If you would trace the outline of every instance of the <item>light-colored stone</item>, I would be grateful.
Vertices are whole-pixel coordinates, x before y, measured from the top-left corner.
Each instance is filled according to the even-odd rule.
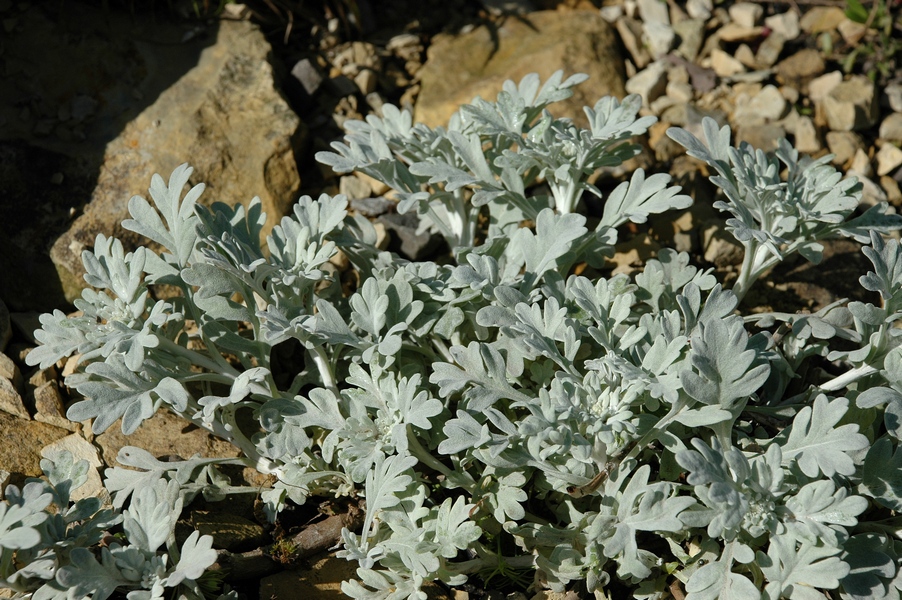
[[[902,84],[898,83],[893,84],[888,84],[883,91],[886,101],[892,111],[902,113]]]
[[[40,386],[35,388],[33,393],[35,410],[34,420],[50,424],[65,429],[72,431],[80,431],[81,427],[80,424],[69,420],[65,415],[65,409],[64,402],[57,383],[54,381],[49,381]]]
[[[152,417],[141,424],[135,432],[129,435],[122,434],[121,420],[117,420],[113,425],[104,432],[96,435],[95,444],[100,448],[102,460],[108,465],[116,466],[120,465],[116,459],[120,450],[125,446],[135,446],[146,450],[156,457],[171,456],[179,456],[186,460],[197,453],[204,457],[234,457],[239,455],[237,448],[231,444],[203,430],[192,426],[185,420],[165,410],[160,410]],[[85,422],[85,430],[91,429]]]
[[[705,21],[698,19],[687,19],[674,24],[673,28],[680,40],[676,52],[690,62],[695,62],[704,42],[705,34]]]
[[[757,60],[755,54],[748,45],[744,43],[739,45],[734,54],[734,57],[746,67],[750,69],[757,69]]]
[[[676,34],[670,25],[666,23],[654,22],[648,22],[643,24],[645,44],[650,52],[652,59],[657,60],[670,52],[674,45],[676,38]]]
[[[728,11],[729,15],[733,22],[743,27],[752,27],[756,26],[763,15],[763,5],[747,2],[739,2],[729,7]]]
[[[86,460],[89,466],[87,481],[81,486],[73,491],[71,495],[72,501],[77,501],[84,498],[97,497],[108,500],[110,495],[104,488],[99,471],[103,466],[97,448],[77,434],[71,434],[47,445],[41,449],[41,456],[45,458],[52,458],[64,451],[70,451],[75,461]]]
[[[691,102],[694,98],[694,92],[692,86],[688,83],[682,83],[669,81],[666,87],[666,95],[677,102]]]
[[[0,411],[0,429],[3,433],[3,442],[0,446],[0,464],[2,468],[16,475],[27,477],[36,477],[42,474],[40,466],[40,450],[47,445],[70,434],[70,431],[35,421],[27,420]]]
[[[834,154],[833,163],[837,165],[844,165],[851,161],[858,151],[864,149],[864,143],[860,135],[849,131],[835,132],[830,131],[826,135],[826,139],[828,147],[831,153]]]
[[[341,176],[339,183],[339,191],[349,199],[360,199],[369,197],[372,192],[370,185],[355,175]]]
[[[794,130],[795,142],[795,147],[799,152],[809,154],[814,154],[818,152],[822,149],[817,130],[812,119],[806,116],[800,116],[796,121]]]
[[[390,190],[390,187],[384,183],[362,172],[355,172],[354,174],[357,178],[366,183],[369,187],[372,195],[378,196],[382,196]]]
[[[787,102],[794,105],[798,102],[800,95],[799,91],[795,88],[791,86],[786,86],[784,85],[779,88],[782,95]]]
[[[873,171],[870,159],[867,154],[863,149],[857,149],[850,166],[849,171],[853,171],[865,177],[870,177],[873,175]]]
[[[716,32],[721,41],[729,43],[742,42],[750,42],[760,38],[764,31],[763,27],[746,27],[733,23],[728,23]]]
[[[0,411],[14,415],[22,419],[30,419],[30,416],[25,406],[21,395],[12,382],[4,377],[0,377]]]
[[[702,239],[705,260],[719,268],[723,268],[732,265],[737,265],[742,263],[744,252],[743,248],[727,230],[720,224],[706,228],[703,232]]]
[[[800,27],[799,18],[795,11],[790,11],[765,18],[765,25],[774,32],[779,34],[786,40],[793,40],[799,36],[800,32]]]
[[[659,0],[637,0],[637,4],[641,20],[645,23],[657,23],[670,24],[670,17],[667,3]]]
[[[639,94],[643,99],[643,104],[648,105],[664,93],[667,82],[667,72],[666,65],[662,62],[654,62],[631,78],[626,83],[625,88],[628,93],[633,94]]]
[[[877,175],[880,176],[888,175],[896,170],[902,163],[902,150],[890,143],[884,143],[880,150],[876,153],[875,158],[877,162]]]
[[[722,50],[717,48],[712,51],[710,58],[711,62],[710,66],[719,77],[729,77],[744,72],[745,69],[741,62]]]
[[[244,203],[259,195],[268,218],[264,234],[285,215],[296,200],[300,183],[295,156],[306,130],[275,87],[272,66],[268,61],[272,49],[258,27],[246,21],[220,21],[216,42],[204,49],[194,67],[159,95],[153,103],[128,123],[115,139],[108,143],[89,204],[52,246],[51,253],[68,300],[77,297],[84,286],[81,250],[92,246],[98,232],[118,236],[129,249],[146,241],[140,236],[121,228],[121,222],[128,217],[128,199],[135,194],[147,196],[152,174],[161,173],[166,181],[174,168],[187,160],[195,169],[191,182],[206,182],[207,188],[200,202]]]
[[[763,124],[765,125],[743,126],[738,127],[736,135],[737,142],[747,142],[755,148],[768,152],[775,151],[780,140],[786,137],[785,129],[781,126],[776,124]]]
[[[678,101],[666,95],[662,95],[652,102],[649,107],[652,113],[658,116],[668,108],[678,103]]]
[[[372,93],[376,90],[378,82],[378,77],[373,69],[363,69],[354,77],[354,81],[361,92],[365,95]]]
[[[786,101],[778,89],[772,85],[767,85],[742,106],[737,106],[732,119],[740,126],[751,126],[779,120],[784,114],[786,110]]]
[[[808,94],[810,99],[815,102],[821,101],[834,89],[842,82],[843,76],[841,71],[836,70],[824,74],[810,81],[808,85]]]
[[[645,68],[651,61],[651,56],[643,41],[644,31],[642,23],[628,17],[624,17],[614,24],[624,46],[629,53],[637,69]]]
[[[838,25],[846,18],[843,9],[833,6],[814,6],[806,11],[800,20],[800,26],[802,30],[810,34],[815,34],[826,32],[835,31]]]
[[[856,177],[862,186],[862,195],[861,204],[866,207],[876,205],[883,202],[887,202],[888,198],[886,192],[869,177],[857,171],[850,169],[847,173],[847,177]]]
[[[830,129],[837,131],[864,130],[874,126],[877,122],[878,114],[874,84],[866,76],[852,76],[849,80],[843,82],[832,89],[816,106],[823,111],[827,123]]]
[[[807,85],[810,81],[824,72],[825,66],[824,61],[819,52],[813,49],[804,49],[777,63],[775,68],[777,81],[782,84],[794,85],[803,92],[807,89]]]
[[[902,191],[898,182],[893,177],[887,176],[882,176],[880,179],[880,185],[887,195],[887,200],[894,205],[899,205],[902,201]]]
[[[710,18],[713,10],[713,0],[688,0],[686,4],[686,11],[692,19],[697,19],[706,20]]]
[[[0,378],[5,378],[11,382],[15,389],[20,390],[22,389],[23,379],[20,369],[10,357],[0,351]]]
[[[770,68],[777,62],[785,44],[785,38],[779,33],[775,32],[771,32],[760,44],[755,55],[756,62],[760,68]]]
[[[902,142],[902,113],[896,113],[889,114],[882,122],[879,129],[879,137],[885,140],[896,142]]]
[[[845,42],[851,46],[856,46],[862,39],[867,32],[868,28],[865,24],[859,23],[846,18],[836,27]]]
[[[415,120],[431,126],[444,125],[461,104],[469,102],[476,96],[494,100],[505,80],[520,81],[525,75],[536,72],[544,83],[555,71],[564,68],[566,77],[575,73],[587,73],[590,79],[575,88],[573,97],[551,107],[552,112],[574,118],[577,123],[584,124],[586,118],[582,106],[592,106],[602,97],[608,95],[623,96],[623,63],[614,31],[596,11],[567,11],[540,11],[529,14],[529,20],[508,19],[498,28],[478,27],[468,33],[455,36],[444,34],[434,37],[428,51],[428,59],[419,73],[421,86],[415,109]]]

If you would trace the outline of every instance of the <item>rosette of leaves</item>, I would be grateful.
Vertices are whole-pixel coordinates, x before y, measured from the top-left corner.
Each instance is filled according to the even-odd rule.
[[[80,364],[68,381],[83,397],[67,413],[101,431],[119,419],[128,433],[162,407],[235,444],[243,455],[236,462],[276,476],[276,484],[262,492],[270,516],[313,495],[366,500],[362,531],[343,531],[341,555],[358,563],[357,580],[344,583],[344,593],[359,599],[424,598],[423,583],[437,579],[453,585],[498,574],[533,574],[532,587],[661,598],[674,585],[696,598],[812,598],[826,589],[847,598],[898,591],[899,481],[876,467],[898,462],[898,333],[899,246],[870,233],[864,239],[875,270],[861,278],[865,289],[881,293],[881,306],[850,304],[810,317],[739,314],[741,292],[771,264],[793,249],[817,255],[817,240],[828,234],[862,231],[867,223],[896,227],[892,219],[853,216],[857,192],[820,167],[781,150],[791,176],[783,182],[773,157],[728,148],[729,133],[707,126],[709,146],[691,141],[691,151],[712,159],[737,220],[729,224],[747,243],[748,268],[738,295],[682,254],[665,248],[635,276],[602,276],[582,264],[601,266],[620,225],[690,203],[662,174],[637,173],[609,193],[598,216],[575,213],[589,172],[633,155],[629,138],[648,126],[632,100],[602,100],[588,113],[592,127],[584,131],[544,113],[548,103],[565,96],[578,80],[557,75],[541,88],[534,76],[506,86],[496,102],[474,101],[445,129],[411,125],[409,114],[387,108],[382,119],[353,124],[346,142],[322,158],[342,171],[361,170],[394,186],[403,205],[446,234],[455,253],[439,262],[410,262],[377,249],[372,224],[349,214],[343,196],[304,197],[263,243],[259,200],[237,208],[198,205],[202,186],[183,191],[191,173],[187,165],[151,183],[151,200],[132,198],[125,227],[146,235],[163,249],[126,252],[117,240],[101,236],[83,256],[91,286],[78,302],[79,316],[44,315],[29,362],[46,366],[76,353]],[[132,495],[127,527],[137,535],[160,540],[167,515],[142,511],[138,493],[220,496],[241,491],[201,458],[172,467],[131,449],[122,459],[139,471],[112,470],[107,480],[117,503]],[[810,360],[833,357],[845,372],[829,382],[810,376]],[[5,516],[16,527],[35,527],[41,508]],[[149,286],[166,283],[179,293],[157,301]],[[750,331],[747,326],[788,322],[788,331]],[[34,533],[14,534],[12,544],[31,543]],[[553,193],[545,197],[532,186],[541,180]],[[286,368],[282,356],[294,348],[296,357]]]
[[[86,460],[75,461],[69,451],[63,451],[40,462],[46,478],[29,480],[21,490],[15,486],[7,486],[0,514],[0,585],[10,588],[21,597],[64,600],[75,597],[103,600],[117,592],[126,593],[129,600],[161,598],[166,594],[177,593],[179,598],[194,600],[238,598],[233,592],[215,593],[204,580],[206,571],[218,558],[212,547],[212,537],[193,532],[180,546],[176,544],[174,530],[185,498],[177,481],[154,477],[148,484],[135,490],[128,508],[122,511],[103,506],[101,498],[90,497],[71,502],[71,494],[86,482],[89,466]]]

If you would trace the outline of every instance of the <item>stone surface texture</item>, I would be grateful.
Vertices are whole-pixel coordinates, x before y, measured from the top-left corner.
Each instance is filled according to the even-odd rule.
[[[540,11],[519,19],[508,19],[494,32],[483,26],[465,34],[436,36],[428,51],[428,58],[420,74],[421,90],[416,104],[415,119],[430,126],[445,125],[460,105],[478,96],[493,100],[507,79],[518,81],[529,73],[537,72],[543,81],[556,71],[563,68],[565,75],[581,72],[589,75],[589,80],[575,90],[575,95],[554,109],[584,122],[582,106],[592,106],[605,95],[625,96],[623,63],[618,54],[614,29],[597,12],[581,11],[564,12]]]

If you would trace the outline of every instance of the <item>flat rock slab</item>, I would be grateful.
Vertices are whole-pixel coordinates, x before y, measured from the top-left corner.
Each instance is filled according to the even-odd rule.
[[[421,89],[415,108],[415,119],[430,126],[444,126],[461,104],[468,103],[478,95],[489,101],[495,99],[505,80],[519,81],[527,74],[537,72],[543,84],[556,70],[562,69],[566,77],[576,73],[587,73],[590,79],[574,89],[574,96],[553,107],[557,116],[568,116],[585,126],[586,120],[582,106],[593,106],[602,96],[613,95],[621,98],[625,95],[623,62],[615,30],[596,12],[580,11],[565,12],[541,11],[518,18],[509,18],[495,31],[483,25],[468,33],[454,36],[444,34],[435,37],[428,51],[428,58],[420,73]]]
[[[0,412],[0,430],[3,434],[3,442],[0,446],[0,467],[12,474],[11,482],[19,484],[27,477],[38,477],[43,473],[40,467],[41,449],[50,444],[70,435],[70,431],[40,422],[22,419],[4,412]]]

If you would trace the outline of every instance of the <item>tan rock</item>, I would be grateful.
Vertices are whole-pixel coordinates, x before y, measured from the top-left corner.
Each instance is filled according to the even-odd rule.
[[[883,91],[883,94],[885,98],[885,102],[893,112],[902,112],[902,84],[899,83],[887,84]]]
[[[688,83],[679,83],[671,81],[667,83],[666,91],[666,95],[677,102],[691,102],[694,98],[694,92],[692,86]]]
[[[750,125],[779,120],[784,114],[786,110],[786,101],[778,89],[772,85],[767,85],[754,95],[744,107],[738,107],[734,113],[734,120],[740,125]]]
[[[12,337],[12,330],[9,310],[5,303],[0,298],[0,352],[5,351],[7,345]]]
[[[836,30],[840,23],[846,18],[843,9],[833,6],[826,7],[822,6],[816,6],[809,9],[802,17],[800,21],[800,26],[803,31],[810,34],[815,34],[832,31]]]
[[[818,133],[813,121],[810,117],[800,116],[797,120],[795,124],[794,134],[795,138],[795,147],[799,152],[809,154],[815,154],[821,150],[822,146],[818,136]]]
[[[782,84],[794,85],[804,92],[809,82],[824,72],[825,66],[824,61],[819,52],[813,49],[804,49],[781,61],[775,67],[777,81]]]
[[[57,384],[55,381],[49,381],[34,389],[35,420],[73,431],[81,431],[81,425],[66,418],[65,413],[65,405]]]
[[[676,53],[685,58],[691,62],[695,62],[704,42],[705,32],[705,21],[698,19],[687,19],[674,24],[673,27],[680,40]]]
[[[843,76],[841,71],[836,70],[824,74],[812,80],[808,85],[808,94],[810,99],[815,102],[821,101],[835,88],[842,82]]]
[[[879,137],[885,140],[896,142],[902,142],[902,113],[897,112],[889,115],[882,121],[879,130]]]
[[[22,375],[19,368],[13,360],[4,353],[0,352],[0,378],[4,378],[10,381],[17,390],[22,390],[23,380]]]
[[[341,559],[331,556],[327,556],[311,562],[310,567],[301,572],[285,571],[264,578],[260,583],[260,598],[265,598],[269,600],[293,600],[301,598],[312,600],[324,600],[328,598],[338,599],[344,597],[341,591],[341,581],[356,579],[356,562]]]
[[[40,465],[40,452],[42,448],[55,441],[71,434],[71,432],[43,423],[22,419],[5,412],[0,411],[0,429],[3,433],[3,442],[0,446],[0,464],[4,470],[11,472],[16,478],[41,476],[42,472]]]
[[[738,127],[736,135],[737,142],[747,142],[756,148],[768,152],[776,150],[780,139],[786,138],[786,132],[782,126],[775,124],[763,124],[765,125],[742,126]]]
[[[720,49],[714,49],[711,54],[710,58],[711,62],[711,67],[719,77],[730,77],[739,73],[743,73],[745,69],[741,62],[732,56]]]
[[[643,26],[645,44],[651,54],[653,60],[659,59],[668,53],[673,47],[676,40],[676,35],[670,24],[656,22],[646,23]]]
[[[832,89],[816,107],[823,112],[829,128],[836,131],[864,130],[877,124],[878,110],[876,101],[874,84],[866,76],[853,76],[848,80],[843,82]]]
[[[109,494],[104,488],[99,470],[104,466],[100,459],[97,448],[77,434],[72,434],[54,441],[41,449],[41,457],[50,458],[64,451],[70,451],[75,461],[86,460],[89,466],[87,482],[72,492],[71,499],[75,501],[90,497],[99,497],[107,501],[109,500]]]
[[[764,32],[763,27],[746,27],[733,23],[728,23],[716,32],[721,41],[729,43],[740,42],[748,42],[756,40],[760,38]]]
[[[877,175],[880,176],[888,175],[897,169],[902,163],[902,150],[890,143],[884,143],[875,156],[877,163]]]
[[[342,176],[339,181],[339,189],[340,193],[346,196],[350,200],[360,199],[369,197],[372,193],[372,189],[370,185],[354,174]]]
[[[765,25],[774,32],[779,34],[787,41],[796,39],[800,33],[799,17],[794,11],[790,11],[765,18]]]
[[[22,396],[13,383],[8,379],[4,377],[0,377],[0,411],[13,415],[26,420],[31,418],[23,402]]]
[[[421,88],[415,111],[416,120],[431,126],[444,125],[461,104],[469,102],[476,96],[494,100],[504,81],[510,79],[517,81],[529,73],[537,72],[543,81],[562,68],[566,76],[578,72],[589,74],[589,80],[574,89],[574,96],[551,109],[558,114],[575,118],[577,123],[586,124],[582,106],[592,106],[605,95],[624,96],[623,63],[612,28],[594,11],[541,11],[529,14],[526,19],[508,19],[495,32],[484,26],[459,36],[441,35],[435,37],[428,51],[428,60],[420,72]]]
[[[862,174],[854,170],[850,169],[846,176],[855,176],[862,185],[862,197],[861,204],[866,207],[873,206],[883,202],[887,202],[888,198],[886,192],[869,177]]]
[[[369,186],[372,195],[381,196],[387,193],[390,189],[388,185],[364,173],[356,172],[353,174]]]
[[[846,18],[836,27],[845,42],[851,46],[856,46],[861,40],[867,32],[867,26],[861,23],[858,23]]]
[[[371,69],[363,69],[354,77],[354,81],[357,86],[364,95],[372,93],[376,90],[378,82],[378,78],[375,71]]]
[[[131,435],[125,436],[121,430],[121,420],[116,422],[106,431],[96,436],[95,444],[100,447],[102,460],[108,465],[117,467],[116,457],[123,446],[136,446],[146,450],[156,457],[167,456],[179,456],[186,460],[197,453],[205,457],[231,457],[238,456],[239,452],[235,446],[210,434],[205,430],[195,427],[187,421],[165,410],[160,410],[152,417],[146,421]]]
[[[625,47],[629,53],[635,65],[638,69],[644,69],[651,61],[651,57],[643,41],[643,33],[642,23],[634,19],[627,17],[623,17],[615,22],[614,25]]]
[[[744,249],[722,225],[709,226],[703,231],[702,240],[705,260],[719,268],[741,264],[744,256]]]
[[[902,204],[902,189],[900,189],[899,183],[893,178],[889,176],[882,176],[880,179],[880,185],[886,193],[888,202],[896,206]]]
[[[736,50],[734,57],[746,67],[750,69],[757,69],[757,60],[755,54],[747,44],[743,43]]]
[[[128,217],[127,200],[135,194],[147,196],[152,174],[161,173],[166,180],[177,165],[188,161],[195,169],[191,182],[206,182],[207,190],[200,202],[244,203],[259,195],[268,218],[264,235],[295,203],[300,181],[294,157],[306,130],[275,87],[269,56],[271,48],[257,27],[246,21],[220,21],[216,43],[203,50],[195,67],[158,95],[154,103],[125,125],[119,136],[107,144],[93,193],[83,212],[55,242],[50,252],[68,300],[73,300],[84,286],[81,250],[93,246],[97,232],[120,237],[128,248],[145,243],[144,238],[121,228],[121,221]]]
[[[826,133],[826,139],[829,150],[834,156],[833,163],[837,165],[844,165],[851,161],[859,150],[863,150],[865,146],[861,136],[853,132],[846,131],[840,132],[831,132]]]
[[[763,7],[759,4],[748,2],[739,2],[729,7],[728,10],[729,15],[733,22],[743,27],[752,27],[756,26],[763,15]]]
[[[870,159],[867,154],[863,149],[857,149],[853,158],[849,170],[859,174],[864,177],[872,177],[873,171]]]

